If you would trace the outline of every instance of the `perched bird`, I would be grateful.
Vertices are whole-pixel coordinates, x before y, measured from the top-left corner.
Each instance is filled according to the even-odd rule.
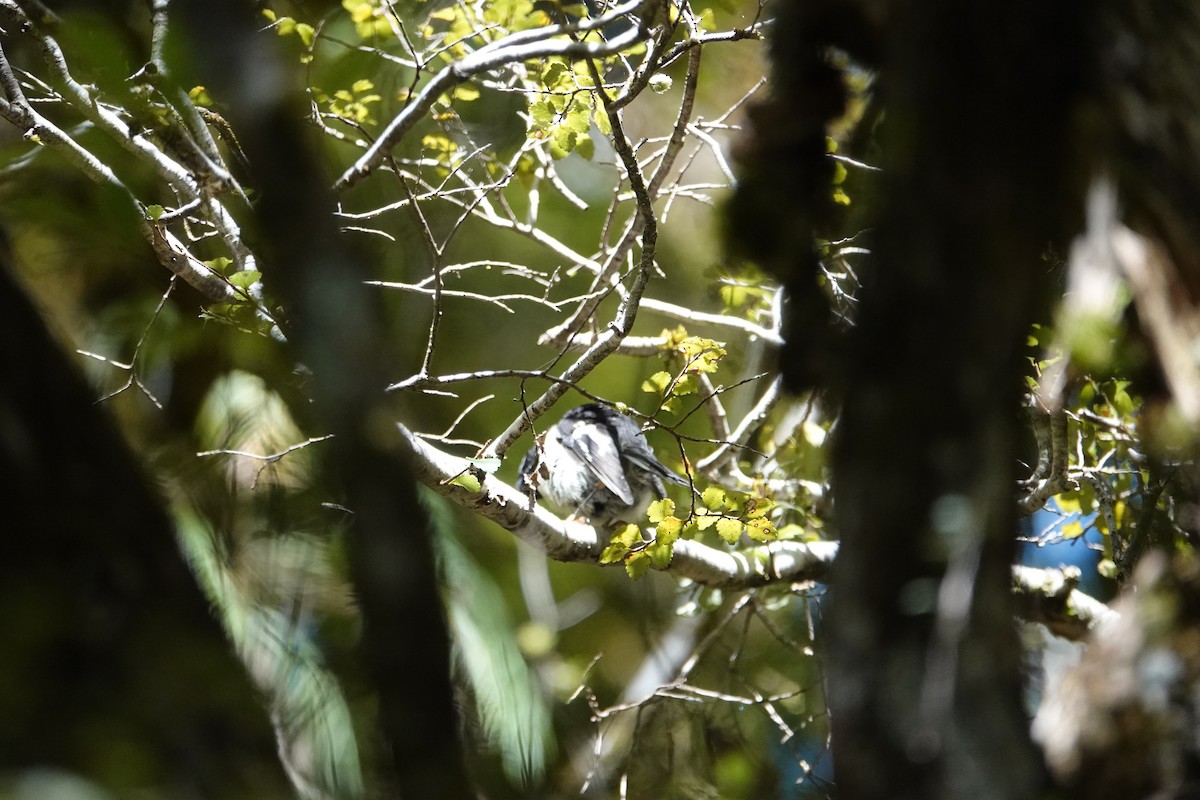
[[[616,522],[639,522],[652,499],[665,497],[664,480],[687,486],[687,480],[672,472],[657,459],[640,429],[633,420],[602,404],[591,403],[572,409],[558,423],[543,434],[525,456],[519,468],[518,489],[526,493],[531,491],[561,512],[588,518],[594,526],[611,527]]]

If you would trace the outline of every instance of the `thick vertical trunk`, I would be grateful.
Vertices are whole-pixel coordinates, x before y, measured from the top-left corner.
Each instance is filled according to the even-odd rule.
[[[1033,797],[1042,779],[1041,761],[1030,743],[1019,697],[1018,654],[1008,582],[1016,532],[1013,503],[1025,336],[1045,304],[1045,247],[1068,236],[1075,207],[1069,134],[1081,96],[1087,34],[1084,5],[1030,1],[965,5],[945,0],[877,4],[797,3],[784,10],[774,43],[773,103],[759,111],[742,160],[747,168],[733,218],[755,256],[781,273],[794,300],[782,368],[792,387],[824,379],[838,389],[844,404],[835,446],[834,485],[841,545],[827,626],[834,760],[839,795],[846,798]],[[820,66],[834,47],[878,66],[883,104],[883,171],[873,228],[874,268],[864,277],[858,319],[843,346],[820,331],[821,319],[795,319],[819,310],[811,243],[799,239],[820,231],[829,206],[809,182],[823,174],[812,165],[825,156],[813,133],[839,111]],[[762,224],[782,226],[772,237],[756,233],[749,221],[755,208]]]
[[[1076,73],[1083,27],[1076,5],[1027,2],[973,5],[927,1],[897,5],[891,24],[882,85],[886,105],[884,173],[874,251],[877,267],[864,282],[857,326],[839,371],[844,405],[833,463],[841,551],[834,573],[834,595],[828,626],[835,772],[841,796],[851,798],[1027,798],[1036,795],[1042,772],[1019,700],[1019,661],[1008,583],[1016,530],[1013,504],[1025,336],[1045,301],[1045,247],[1065,232],[1064,209],[1071,209],[1068,133],[1082,84]]]

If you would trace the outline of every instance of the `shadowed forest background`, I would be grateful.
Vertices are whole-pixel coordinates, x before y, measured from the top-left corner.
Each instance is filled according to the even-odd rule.
[[[634,0],[630,2],[62,2],[0,0],[0,464],[9,536],[0,567],[0,798],[241,797],[1187,798],[1199,790],[1200,637],[1196,447],[1200,421],[1200,229],[1191,216],[1200,205],[1200,12],[1185,2],[1011,3]],[[557,516],[514,488],[519,459],[567,409],[592,400],[629,412],[666,466],[689,478],[637,524],[607,531]]]

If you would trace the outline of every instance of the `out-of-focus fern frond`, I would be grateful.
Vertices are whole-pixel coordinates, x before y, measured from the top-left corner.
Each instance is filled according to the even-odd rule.
[[[305,800],[350,799],[363,797],[363,784],[351,716],[337,680],[322,666],[320,655],[304,628],[304,620],[294,620],[281,611],[253,602],[240,588],[207,522],[188,508],[177,506],[174,512],[181,548],[206,593],[215,607],[236,650],[253,681],[268,699],[272,721],[275,726],[280,758],[299,795]]]
[[[442,499],[427,491],[423,495],[437,532],[436,545],[446,587],[449,616],[454,635],[455,653],[473,695],[487,743],[499,753],[503,768],[512,780],[527,784],[540,778],[553,745],[550,717],[545,698],[519,649],[501,592],[490,575],[480,567],[453,534],[453,513]]]

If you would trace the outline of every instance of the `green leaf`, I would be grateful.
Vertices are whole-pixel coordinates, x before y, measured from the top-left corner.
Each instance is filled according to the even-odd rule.
[[[1084,530],[1081,522],[1077,519],[1064,523],[1060,528],[1061,535],[1063,539],[1072,539],[1077,538],[1083,534]]]
[[[243,290],[247,290],[262,278],[261,272],[253,270],[240,270],[234,272],[228,276],[229,282],[236,287]]]
[[[711,374],[717,371],[720,362],[727,354],[722,344],[714,340],[703,337],[688,337],[679,343],[676,349],[686,361],[686,369],[690,372]]]
[[[840,162],[834,162],[834,174],[831,182],[835,185],[841,185],[845,180],[847,176],[847,171],[844,165]]]
[[[629,556],[625,562],[625,569],[630,578],[634,580],[638,580],[645,575],[651,565],[651,560],[646,551],[640,551]]]
[[[208,107],[212,105],[213,101],[205,86],[199,84],[188,91],[188,95],[192,102],[199,106]]]
[[[712,510],[721,510],[724,505],[726,497],[726,490],[717,486],[709,486],[701,493],[701,501],[705,508]]]
[[[577,134],[573,131],[566,127],[561,126],[553,128],[549,143],[549,150],[553,159],[560,160],[568,155],[573,151]]]
[[[647,517],[651,523],[658,523],[674,514],[675,508],[675,502],[669,498],[664,498],[659,500],[652,502],[647,509]]]
[[[631,548],[642,541],[642,534],[639,526],[632,523],[628,523],[614,533],[611,540],[615,543],[621,543],[627,548]]]
[[[690,373],[682,376],[675,384],[672,390],[672,395],[679,396],[684,396],[696,393],[698,389],[698,383],[695,375]]]
[[[744,525],[740,520],[725,517],[718,520],[716,525],[718,534],[727,544],[734,544],[739,541]]]
[[[642,385],[642,390],[649,393],[663,395],[673,379],[672,375],[665,371],[659,371],[650,376]]]
[[[803,538],[805,531],[803,527],[795,523],[790,523],[776,530],[776,537],[779,539],[789,540]]]
[[[656,524],[656,542],[660,544],[673,544],[678,539],[683,526],[682,520],[674,516],[670,516],[662,519]]]
[[[739,515],[742,513],[749,496],[741,492],[733,491],[727,491],[724,503],[724,510],[730,514]]]
[[[576,143],[575,152],[583,158],[590,161],[594,158],[595,152],[595,145],[590,135],[586,133],[580,133],[576,139]]]
[[[629,548],[618,542],[613,541],[603,551],[600,557],[600,564],[612,564],[623,560],[629,552]]]
[[[663,570],[667,569],[671,561],[673,554],[673,547],[668,543],[656,543],[647,547],[645,551],[652,567],[659,570]]]
[[[231,259],[222,256],[202,262],[216,272],[220,274],[224,274],[227,268],[233,263]]]
[[[759,542],[764,542],[771,541],[777,538],[776,530],[773,524],[768,520],[764,518],[757,518],[749,520],[746,524],[746,534],[753,540]]]
[[[146,213],[148,218],[154,221],[158,221],[165,211],[162,205],[148,205],[146,208]]]
[[[479,479],[469,471],[465,471],[454,478],[449,482],[453,485],[456,485],[466,489],[470,492],[475,493],[481,491],[481,485]]]
[[[1060,511],[1066,514],[1080,513],[1082,510],[1081,499],[1077,492],[1063,493],[1056,498],[1055,503]]]
[[[312,25],[305,23],[298,23],[295,27],[295,31],[305,47],[312,47],[315,31]]]
[[[1082,386],[1079,391],[1079,405],[1086,407],[1090,406],[1095,398],[1096,392],[1096,387],[1095,383],[1089,381]]]
[[[771,510],[775,507],[775,503],[770,498],[760,497],[750,497],[745,504],[745,514],[750,518],[759,518],[763,517]]]
[[[552,125],[556,114],[549,102],[543,100],[530,103],[529,108],[530,119],[536,129],[545,129]]]
[[[574,103],[567,112],[562,124],[577,134],[587,133],[591,127],[591,113],[589,108],[581,103]]]
[[[556,59],[549,64],[542,73],[542,80],[548,89],[552,90],[558,88],[558,84],[564,77],[568,77],[570,73],[565,64],[560,60]]]
[[[612,129],[611,122],[606,112],[602,109],[597,109],[593,116],[594,121],[599,131],[606,137],[612,137]]]
[[[1132,414],[1134,410],[1135,404],[1125,387],[1125,382],[1118,382],[1118,388],[1113,392],[1113,403],[1114,407],[1120,416],[1126,417]]]

